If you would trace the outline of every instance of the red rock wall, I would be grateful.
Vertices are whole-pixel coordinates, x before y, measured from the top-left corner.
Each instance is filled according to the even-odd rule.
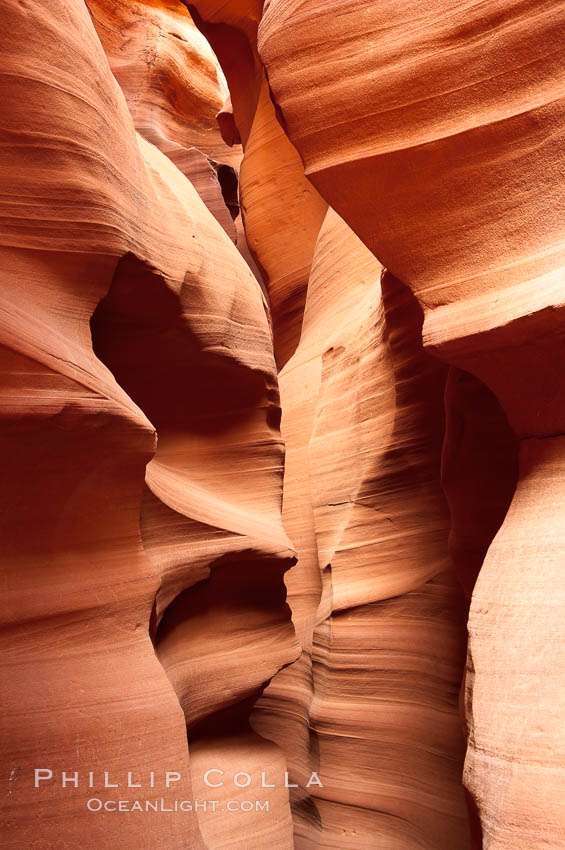
[[[205,793],[191,779],[185,723],[195,728],[220,711],[256,695],[277,670],[298,655],[282,575],[294,559],[280,516],[283,462],[278,389],[265,299],[249,268],[186,177],[156,147],[135,133],[134,123],[83,2],[54,0],[47,3],[5,4],[6,28],[3,194],[2,426],[10,447],[2,485],[4,709],[2,752],[11,782],[2,804],[7,845],[13,847],[206,847],[195,813],[90,813],[88,771],[122,782],[169,769],[183,773],[173,796],[189,800]],[[79,774],[79,788],[61,788],[60,781],[34,789],[34,767]],[[243,821],[249,831],[284,833],[284,820],[261,814]],[[173,799],[172,789],[165,792],[162,787],[148,795]],[[290,817],[282,789],[279,807]],[[245,710],[232,725],[245,725]],[[233,644],[233,634],[250,637]]]
[[[556,850],[564,846],[561,798],[564,768],[561,490],[563,458],[562,63],[559,53],[565,19],[563,2],[390,3],[385,0],[193,0],[5,0],[3,62],[1,395],[0,428],[6,448],[1,490],[3,697],[4,832],[10,848],[201,848],[381,850]],[[217,800],[217,811],[89,813],[88,770],[119,780],[169,770],[183,773],[176,786],[136,796]],[[34,767],[80,774],[79,788],[33,784]],[[227,812],[228,802],[268,801],[269,809]],[[203,780],[208,769],[224,770],[226,785],[211,789]],[[230,782],[239,770],[251,776],[248,788]]]
[[[304,648],[301,660],[277,676],[257,705],[252,723],[264,736],[272,735],[286,750],[293,776],[300,789],[295,792],[296,847],[373,847],[377,839],[389,847],[467,847],[467,817],[460,777],[464,738],[456,704],[464,654],[464,601],[448,562],[447,544],[449,517],[439,484],[445,368],[422,351],[420,339],[421,313],[411,293],[388,274],[381,279],[381,266],[338,215],[328,212],[315,251],[300,346],[280,375],[283,412],[282,428],[287,444],[283,518],[293,540],[298,541],[299,562],[286,579],[294,623]],[[324,786],[302,793],[312,769],[318,771]]]
[[[449,2],[394,4],[384,2],[290,3],[266,2],[258,44],[290,139],[297,147],[315,186],[389,269],[411,286],[424,312],[423,340],[429,351],[478,377],[498,398],[516,435],[520,438],[520,478],[512,504],[487,554],[471,603],[466,704],[470,738],[464,777],[479,809],[485,848],[563,847],[563,820],[557,798],[563,783],[563,712],[561,582],[553,573],[563,547],[553,508],[560,492],[563,352],[563,191],[562,187],[563,71],[560,49],[565,24],[564,3],[499,2],[466,6]],[[501,520],[496,503],[481,542],[482,548]],[[321,16],[326,24],[326,38],[319,38]]]

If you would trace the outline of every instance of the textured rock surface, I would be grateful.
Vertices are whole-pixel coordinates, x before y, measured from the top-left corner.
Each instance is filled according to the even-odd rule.
[[[329,211],[316,246],[299,349],[282,372],[283,430],[288,450],[283,518],[299,552],[299,563],[286,579],[295,626],[303,644],[303,659],[274,680],[254,715],[255,728],[286,746],[295,781],[303,788],[312,769],[318,769],[325,788],[312,788],[310,800],[296,791],[297,846],[370,847],[377,838],[385,847],[467,847],[467,821],[460,779],[463,739],[456,703],[464,651],[461,595],[450,573],[447,555],[448,516],[439,485],[439,463],[442,441],[444,368],[422,352],[419,337],[421,314],[410,291],[386,274],[381,284],[381,265],[337,215]],[[294,703],[304,681],[310,681],[309,699],[302,699],[302,717],[296,717]]]
[[[106,0],[89,0],[88,7],[113,72],[126,98],[135,126],[139,133],[165,153],[191,180],[202,198],[229,235],[235,240],[234,225],[223,198],[216,171],[219,163],[238,168],[241,157],[240,147],[231,148],[223,141],[216,117],[223,108],[229,94],[225,78],[207,41],[194,24],[186,7],[178,0],[163,2],[118,2]]]
[[[541,4],[497,0],[487,8],[476,2],[465,8],[453,1],[433,0],[424,7],[416,0],[399,6],[387,0],[333,3],[331,8],[318,0],[297,1],[269,0],[261,25],[260,50],[291,139],[305,160],[307,173],[325,196],[390,270],[412,286],[429,308],[449,303],[460,296],[475,297],[535,278],[560,267],[563,259],[562,195],[559,166],[563,127],[563,65],[560,54],[565,24],[561,0]],[[491,325],[501,322],[487,299],[478,314]],[[444,334],[450,330],[446,315],[441,324]],[[323,19],[324,39],[318,37]]]
[[[244,153],[240,174],[240,200],[248,247],[259,267],[268,292],[274,336],[274,348],[278,367],[282,368],[295,351],[299,341],[307,287],[315,244],[328,206],[304,175],[303,164],[280,124],[271,97],[269,86],[256,52],[256,28],[260,15],[258,3],[212,3],[199,0],[194,5],[200,26],[209,38],[225,70],[233,97],[233,118],[238,137],[243,141]]]
[[[246,146],[241,168],[241,202],[248,244],[263,271],[269,295],[274,336],[274,347],[278,366],[283,367],[295,350],[299,341],[309,276],[317,237],[328,207],[305,177],[302,162],[278,122],[266,79],[263,79],[255,114]]]
[[[4,0],[1,198],[0,432],[5,450],[0,489],[1,511],[4,831],[10,848],[185,848],[385,850],[554,850],[565,847],[562,796],[565,769],[562,492],[564,488],[563,69],[565,9],[561,0],[492,2],[325,0]],[[85,803],[92,796],[217,800],[217,810],[92,814]],[[125,786],[128,770],[145,784],[140,793],[104,788],[104,771]],[[33,768],[53,769],[55,781],[33,788]],[[224,771],[225,785],[210,787],[203,778],[209,769]],[[62,771],[79,772],[79,787],[60,787]],[[166,769],[183,774],[173,788],[163,787]],[[249,774],[249,784],[231,783],[236,773]]]
[[[440,357],[478,376],[496,394],[515,432],[525,440],[520,452],[522,474],[512,505],[487,555],[471,605],[467,709],[470,735],[465,779],[479,806],[486,848],[562,847],[563,822],[557,798],[563,785],[563,683],[556,672],[562,666],[563,620],[558,612],[563,583],[551,572],[562,551],[561,535],[552,510],[559,493],[563,362],[563,184],[562,180],[563,72],[560,50],[565,22],[562,2],[473,4],[464,8],[454,3],[407,4],[338,2],[329,6],[313,0],[290,4],[274,0],[265,5],[259,47],[288,132],[317,188],[386,266],[411,286],[425,312],[424,341]],[[320,17],[324,16],[327,38],[319,39]]]
[[[297,656],[281,577],[293,554],[280,520],[283,451],[278,430],[278,392],[264,298],[249,269],[182,173],[136,131],[83,2],[52,0],[47,4],[6,3],[5,95],[3,164],[2,428],[12,448],[3,472],[3,655],[5,667],[3,755],[12,781],[3,800],[6,842],[14,848],[66,846],[204,847],[194,813],[91,814],[87,809],[86,771],[108,772],[124,784],[128,769],[136,777],[172,768],[184,775],[175,797],[192,799],[185,724],[179,699],[191,723],[258,690],[280,666]],[[198,581],[200,592],[208,595],[207,629],[216,636],[205,666],[224,678],[221,698],[211,676],[209,692],[201,686],[189,711],[183,695],[198,672],[198,661],[171,676],[178,700],[164,670],[175,660],[175,629],[182,630],[202,601],[189,590]],[[79,789],[33,788],[33,768],[85,772]],[[221,667],[229,651],[229,627],[243,618],[253,639],[240,645],[241,665]],[[261,663],[252,651],[254,638],[277,646]],[[255,581],[255,594],[229,593],[246,579]],[[156,658],[148,632],[153,608],[152,628],[162,664]],[[226,645],[220,641],[213,623],[226,625]],[[190,598],[178,617],[173,599]],[[241,471],[250,485],[242,496]]]

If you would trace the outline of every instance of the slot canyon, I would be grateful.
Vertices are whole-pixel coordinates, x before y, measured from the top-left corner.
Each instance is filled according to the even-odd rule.
[[[565,0],[7,0],[0,0],[2,31],[0,373],[2,618],[2,847],[25,850],[565,850]]]

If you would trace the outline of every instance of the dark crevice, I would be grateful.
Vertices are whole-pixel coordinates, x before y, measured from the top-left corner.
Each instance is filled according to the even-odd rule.
[[[179,594],[170,604],[161,619],[155,640],[157,654],[174,683],[176,665],[180,656],[192,660],[192,670],[182,676],[182,688],[176,682],[176,690],[185,714],[190,741],[205,737],[220,737],[247,726],[248,714],[274,674],[296,659],[288,657],[293,638],[290,609],[286,602],[285,572],[296,562],[296,558],[269,558],[253,551],[222,556],[209,565],[209,577]],[[280,629],[279,662],[269,676],[261,677],[261,659],[272,651],[272,627]],[[202,703],[197,685],[204,673],[207,679],[206,702]],[[248,655],[246,634],[254,643],[254,651]],[[233,634],[239,635],[240,643],[232,645]],[[234,655],[241,652],[240,664],[234,663]]]
[[[239,183],[237,171],[232,167],[223,163],[219,163],[209,159],[211,165],[216,173],[221,190],[223,199],[228,209],[233,221],[237,218],[240,212],[239,197]]]
[[[456,573],[469,600],[488,549],[503,522],[513,497],[518,479],[518,462],[519,442],[496,396],[478,377],[451,366],[445,390],[446,430],[442,459],[442,484],[451,513],[449,546]]]
[[[270,415],[276,418],[280,413],[270,411],[271,403],[278,405],[278,399],[273,397],[262,373],[251,369],[229,357],[207,349],[191,325],[191,319],[183,313],[179,295],[170,288],[158,272],[130,253],[120,260],[109,292],[98,306],[90,321],[94,353],[111,371],[119,384],[148,417],[161,436],[170,430],[209,435],[230,429],[250,415],[257,407],[268,406]]]

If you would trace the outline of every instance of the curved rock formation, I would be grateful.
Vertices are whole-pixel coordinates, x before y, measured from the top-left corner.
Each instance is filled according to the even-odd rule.
[[[562,491],[565,450],[563,395],[565,310],[562,165],[564,6],[562,0],[388,2],[384,0],[5,0],[2,78],[2,312],[0,318],[0,431],[5,449],[1,493],[4,834],[10,848],[166,848],[279,850],[565,850],[561,795],[565,768]],[[162,804],[121,808],[120,797]]]
[[[464,605],[450,572],[447,555],[448,516],[438,481],[442,437],[444,368],[422,352],[419,336],[421,317],[412,295],[388,274],[381,283],[381,266],[340,218],[329,211],[316,246],[300,345],[280,376],[288,457],[285,477],[283,518],[300,556],[298,565],[286,578],[294,623],[303,645],[303,659],[274,680],[253,715],[254,726],[265,736],[271,735],[285,751],[298,789],[294,794],[297,847],[370,847],[377,836],[386,847],[467,847],[467,822],[460,780],[463,739],[456,705],[464,650],[462,627]],[[317,770],[323,785],[304,792],[311,770]]]
[[[224,703],[241,699],[241,691],[256,694],[273,673],[296,656],[281,576],[292,555],[280,521],[282,450],[278,429],[278,395],[265,301],[249,269],[182,173],[154,147],[135,134],[133,123],[85,8],[79,0],[52,0],[47,4],[5,4],[9,48],[5,53],[6,90],[2,173],[4,184],[3,428],[12,446],[3,482],[4,660],[11,672],[4,693],[6,723],[3,750],[11,781],[4,802],[6,840],[13,847],[135,846],[204,847],[194,812],[90,812],[85,802],[95,795],[105,800],[117,793],[103,788],[104,773],[123,786],[128,771],[147,788],[151,771],[156,773],[153,795],[171,800],[174,790],[163,786],[164,770],[179,772],[174,798],[192,799],[185,721],[179,703],[150,642],[149,620],[166,622],[169,602],[210,573],[221,551],[225,564],[209,581],[227,584],[210,608],[209,628],[223,617],[222,595],[250,569],[262,573],[255,593],[266,602],[255,622],[247,617],[254,598],[244,599],[238,616],[246,618],[250,636],[276,641],[277,653],[263,665],[243,658],[245,685],[235,679]],[[53,781],[34,789],[34,768],[52,770]],[[241,460],[248,476],[247,498],[235,486]],[[61,787],[61,770],[78,777],[79,787]],[[145,467],[158,446],[142,497]],[[165,667],[170,656],[164,639],[160,654]],[[211,467],[204,479],[196,461]]]
[[[563,65],[559,57],[565,19],[560,0],[541,5],[500,0],[486,8],[478,2],[463,8],[454,3],[411,4],[393,7],[385,2],[322,4],[317,0],[289,4],[271,0],[266,4],[258,45],[291,140],[299,150],[313,183],[388,268],[411,286],[425,312],[424,341],[435,354],[479,377],[497,395],[515,432],[524,439],[521,466],[525,470],[509,512],[486,557],[471,607],[467,716],[471,727],[466,777],[480,810],[486,848],[564,846],[556,799],[563,781],[559,697],[563,684],[547,672],[559,669],[563,630],[557,607],[543,599],[542,585],[551,587],[557,601],[561,583],[554,578],[553,566],[562,548],[559,537],[554,537],[549,557],[542,547],[530,552],[523,536],[550,534],[555,493],[559,492],[560,442],[564,422],[559,394],[563,371],[563,190],[562,185]],[[538,722],[539,706],[552,705],[546,722]],[[322,15],[327,39],[318,38]],[[552,481],[545,491],[532,482]]]
[[[282,368],[294,352],[299,341],[309,276],[316,240],[328,206],[304,175],[304,168],[299,156],[280,125],[271,98],[269,86],[256,52],[256,33],[259,4],[252,2],[222,4],[198,1],[194,5],[201,28],[211,40],[226,73],[233,99],[233,119],[238,138],[243,141],[244,155],[240,172],[240,194],[242,214],[248,248],[259,268],[268,293],[274,334],[274,348],[278,367]],[[232,129],[223,131],[232,139]]]
[[[241,204],[249,248],[262,269],[269,296],[274,335],[274,348],[278,365],[281,369],[295,351],[299,341],[309,276],[317,237],[327,210],[327,205],[305,178],[302,162],[280,126],[270,96],[268,84],[264,78],[241,167]]]
[[[563,126],[563,68],[560,51],[565,25],[562,0],[539,4],[498,0],[486,10],[480,2],[464,8],[455,2],[434,1],[424,8],[415,0],[400,7],[385,1],[353,3],[341,0],[329,7],[318,0],[270,0],[266,4],[258,43],[287,131],[305,161],[308,176],[387,268],[412,286],[424,305],[432,308],[518,284],[559,268],[563,261],[561,210],[563,199],[558,174]],[[486,300],[482,316],[493,320]],[[318,38],[321,18],[324,25],[324,39]],[[448,331],[447,314],[440,325]]]
[[[229,93],[223,73],[207,41],[194,24],[188,10],[179,0],[127,2],[110,2],[106,0],[89,0],[88,7],[113,72],[125,96],[137,131],[164,152],[191,181],[208,207],[235,242],[235,231],[232,218],[224,200],[217,170],[220,163],[237,168],[241,159],[241,149],[223,142],[216,115],[223,109]]]

